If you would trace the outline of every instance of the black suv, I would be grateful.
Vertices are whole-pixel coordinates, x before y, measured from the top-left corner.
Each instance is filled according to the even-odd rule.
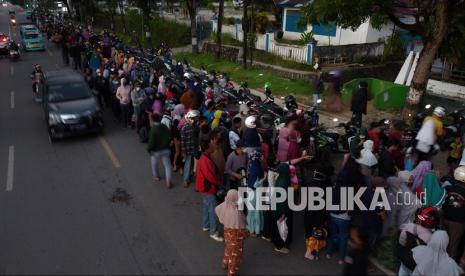
[[[51,71],[44,74],[44,84],[42,88],[43,102],[44,112],[50,139],[52,141],[70,136],[88,133],[96,133],[103,132],[104,127],[103,116],[101,111],[89,87],[82,76],[77,72],[70,70],[62,70],[58,71]]]

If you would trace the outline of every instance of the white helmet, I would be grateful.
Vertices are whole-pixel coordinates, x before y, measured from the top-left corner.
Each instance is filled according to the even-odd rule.
[[[197,110],[190,110],[185,116],[186,121],[189,121],[187,122],[192,123],[194,119],[200,116],[200,112]]]
[[[435,108],[433,112],[433,114],[439,117],[444,117],[446,112],[445,113],[445,109],[442,107],[439,106]]]
[[[245,119],[245,126],[248,128],[256,128],[256,117],[254,116],[250,116]]]
[[[454,179],[460,182],[461,182],[465,183],[465,166],[460,166],[456,168],[454,172]]]
[[[189,79],[191,78],[191,74],[186,72],[185,74],[184,72],[184,78]]]

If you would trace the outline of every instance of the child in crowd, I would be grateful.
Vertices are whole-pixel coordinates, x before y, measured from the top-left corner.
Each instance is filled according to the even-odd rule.
[[[307,239],[306,240],[306,244],[307,250],[304,257],[310,260],[314,260],[314,259],[318,260],[318,254],[322,249],[326,247],[326,243],[327,233],[326,229],[322,227],[314,227],[312,232],[312,236]]]

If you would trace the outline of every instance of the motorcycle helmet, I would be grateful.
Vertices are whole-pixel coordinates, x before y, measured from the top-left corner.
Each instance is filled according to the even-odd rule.
[[[190,79],[191,78],[191,74],[186,72],[187,73],[183,73],[185,74],[183,75],[185,79]]]
[[[195,119],[199,117],[200,116],[200,112],[197,110],[190,110],[185,116],[186,121],[190,123],[193,123]]]
[[[442,117],[444,117],[446,113],[444,108],[439,106],[435,108],[433,112],[433,114],[441,118]]]
[[[271,115],[267,114],[263,114],[263,115],[259,117],[259,123],[260,121],[259,127],[266,129],[271,129],[273,125],[273,117]]]
[[[455,180],[460,182],[465,183],[465,166],[460,166],[454,170],[454,178]]]
[[[254,116],[250,116],[245,119],[245,126],[248,128],[256,128],[256,117]]]
[[[292,95],[288,95],[284,98],[285,106],[288,109],[296,109],[297,107],[297,105],[295,97]]]
[[[420,208],[416,211],[415,219],[415,223],[429,229],[437,229],[439,226],[440,219],[439,214],[436,208],[432,206],[428,206]]]

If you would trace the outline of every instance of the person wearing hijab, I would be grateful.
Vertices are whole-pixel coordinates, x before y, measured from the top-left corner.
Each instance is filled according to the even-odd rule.
[[[435,206],[440,207],[444,201],[446,195],[446,191],[440,184],[436,175],[432,172],[427,172],[424,177],[423,184],[422,182],[421,191],[423,196],[424,206]]]
[[[292,214],[289,208],[288,204],[287,196],[285,202],[280,202],[276,204],[276,210],[272,210],[272,241],[275,246],[275,251],[286,254],[289,253],[288,247],[290,243],[292,234]],[[287,193],[287,189],[291,186],[290,179],[291,179],[290,174],[289,164],[285,163],[280,163],[277,167],[278,176],[275,183],[275,187],[283,188]],[[283,239],[280,234],[278,227],[278,221],[284,220],[286,224],[288,229],[288,233],[286,239]]]
[[[362,174],[364,175],[366,184],[369,189],[371,189],[372,177],[374,174],[375,167],[377,166],[378,162],[377,158],[376,157],[373,153],[373,142],[372,140],[368,140],[363,143],[363,148],[360,152],[360,158],[356,159],[357,163],[360,164]]]
[[[277,157],[280,162],[283,162],[288,161],[288,155],[290,144],[290,135],[294,128],[294,124],[296,123],[296,117],[292,116],[288,118],[285,126],[279,130],[278,146],[277,153]]]
[[[368,140],[363,143],[363,148],[360,152],[360,158],[356,159],[356,160],[360,165],[365,166],[371,169],[378,164],[378,161],[376,157],[373,153],[373,148],[374,144],[372,140]]]
[[[290,160],[298,158],[302,155],[302,151],[301,148],[300,143],[302,139],[301,134],[297,129],[293,129],[289,134],[289,145],[287,153],[287,160]]]
[[[243,134],[243,140],[246,146],[248,151],[250,150],[248,149],[252,150],[255,148],[260,148],[260,137],[256,128],[256,117],[254,116],[250,116],[245,119],[245,128]]]
[[[222,267],[228,270],[228,275],[236,275],[239,270],[245,240],[249,233],[246,227],[246,218],[244,213],[238,207],[239,193],[234,189],[230,189],[227,194],[224,202],[219,205],[215,208],[215,212],[218,217],[220,223],[223,224],[224,228],[225,247],[224,256],[222,262]]]
[[[414,178],[411,172],[407,171],[400,171],[398,174],[398,181],[394,178],[388,178],[388,182],[395,192],[397,189],[397,194],[402,196],[402,199],[399,200],[401,205],[400,210],[398,216],[398,225],[401,230],[405,224],[415,221],[415,211],[421,207],[421,201],[415,197],[417,196],[409,189]],[[394,179],[394,182],[391,181]]]
[[[414,276],[418,275],[423,276],[438,276],[440,275],[457,276],[463,272],[453,259],[447,254],[447,247],[449,242],[449,238],[446,232],[442,230],[439,230],[433,233],[431,240],[427,245],[421,245],[412,249],[414,259],[417,264],[412,274]]]
[[[422,161],[414,168],[416,169],[412,170],[412,174],[414,178],[413,184],[411,188],[413,192],[416,192],[419,186],[423,183],[423,179],[424,177],[427,172],[431,171],[432,167],[432,165],[431,161]]]
[[[405,183],[401,178],[397,176],[393,176],[386,179],[387,186],[385,191],[390,205],[391,209],[388,213],[387,219],[383,225],[383,233],[388,236],[400,230],[406,224],[414,221],[415,215],[416,210],[421,207],[421,203],[411,191]]]
[[[253,210],[248,210],[247,213],[247,227],[252,237],[256,237],[262,233],[264,225],[264,219],[262,211],[263,210],[259,210],[255,209]],[[252,206],[256,206],[257,201],[256,200],[257,198],[257,194],[255,190],[252,190],[251,193],[253,193],[253,197],[252,194],[250,198],[246,199],[249,200]],[[254,186],[253,186],[255,189],[263,186],[263,181],[259,179],[258,178],[255,182]]]
[[[262,179],[264,174],[261,161],[262,157],[261,153],[259,150],[251,149],[253,150],[249,150],[248,154],[247,171],[247,184],[249,188],[254,189],[255,183],[256,181]]]
[[[363,143],[368,140],[366,140],[368,136],[367,130],[366,127],[361,127],[359,133],[355,136],[353,138],[349,139],[349,153],[345,154],[344,157],[342,164],[342,167],[344,167],[350,157],[356,159],[360,158],[361,151],[363,148]]]

